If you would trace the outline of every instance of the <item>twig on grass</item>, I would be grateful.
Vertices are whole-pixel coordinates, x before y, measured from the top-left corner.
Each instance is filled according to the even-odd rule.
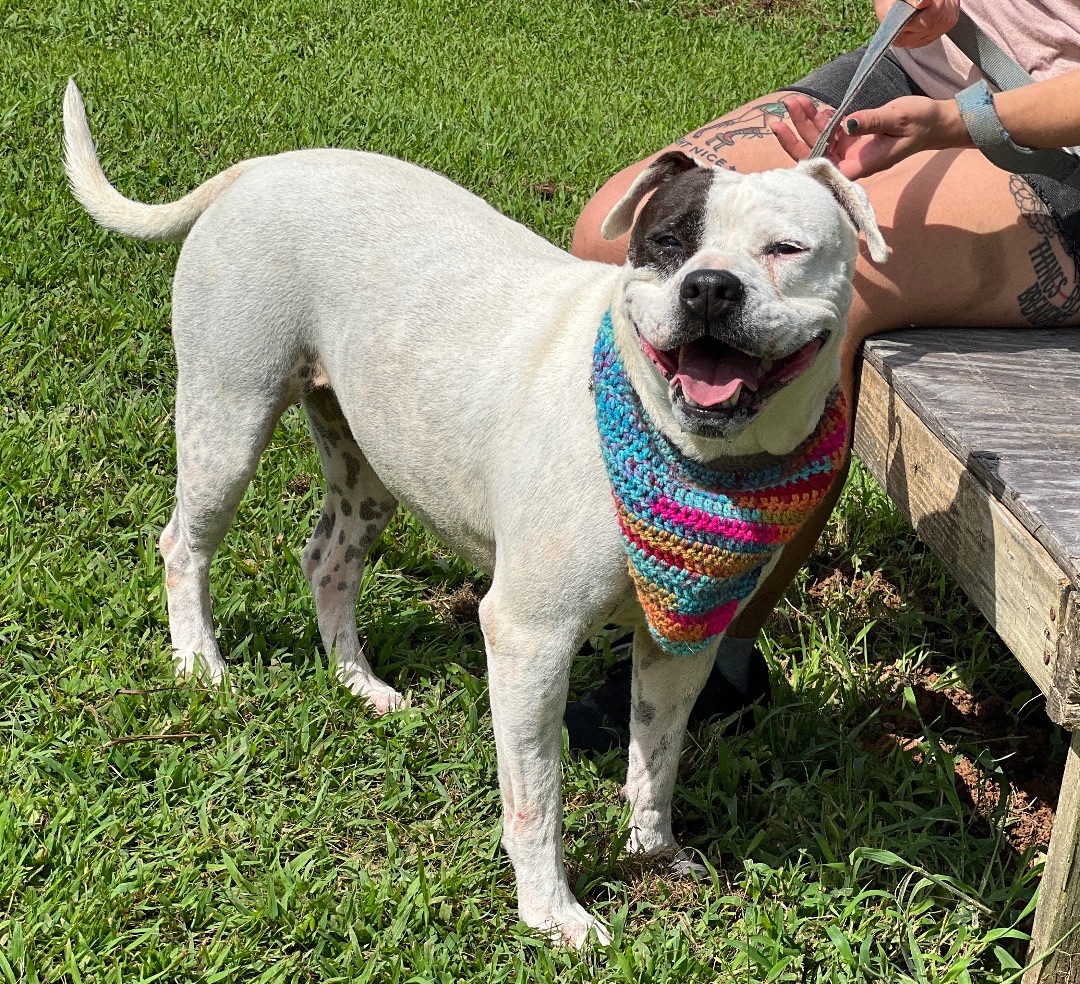
[[[180,741],[197,739],[207,737],[206,733],[175,732],[177,733],[144,734],[119,737],[104,743],[103,748],[107,748],[119,745],[142,741]]]

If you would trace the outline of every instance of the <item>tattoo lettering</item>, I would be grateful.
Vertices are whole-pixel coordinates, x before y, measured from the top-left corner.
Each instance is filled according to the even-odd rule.
[[[673,145],[685,154],[713,167],[737,170],[734,165],[730,164],[726,158],[720,156],[708,148],[695,143],[689,137],[681,137]]]
[[[1010,189],[1020,212],[1032,230],[1044,238],[1028,252],[1035,275],[1035,282],[1018,296],[1021,314],[1032,326],[1052,326],[1071,318],[1080,312],[1080,287],[1075,274],[1076,263],[1065,248],[1061,235],[1046,205],[1022,176],[1015,174],[1010,177]],[[1064,268],[1062,258],[1075,270],[1071,281]]]

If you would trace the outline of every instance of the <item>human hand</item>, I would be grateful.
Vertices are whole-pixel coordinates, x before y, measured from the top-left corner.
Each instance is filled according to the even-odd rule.
[[[970,145],[970,137],[952,100],[937,101],[926,97],[906,96],[892,101],[877,109],[863,110],[846,117],[830,144],[827,156],[847,178],[854,180],[887,169],[901,160],[922,150]],[[815,142],[835,114],[829,109],[821,109],[805,94],[794,94],[784,98],[791,126],[779,122],[772,124],[772,129],[783,149],[796,161],[808,157]]]
[[[893,42],[894,47],[922,47],[938,39],[955,25],[959,18],[960,0],[907,0],[919,12],[910,19]],[[879,21],[883,20],[890,7],[901,0],[874,0],[875,11]]]

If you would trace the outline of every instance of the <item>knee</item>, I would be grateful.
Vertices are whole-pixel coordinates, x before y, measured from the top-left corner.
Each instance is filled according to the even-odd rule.
[[[638,176],[658,155],[645,160],[628,166],[613,176],[599,189],[582,210],[575,226],[571,251],[576,256],[583,259],[616,264],[621,264],[625,261],[629,234],[614,240],[605,240],[599,233],[605,218],[626,193]]]
[[[627,247],[628,235],[613,241],[605,240],[599,232],[605,218],[617,199],[606,193],[606,185],[586,205],[579,216],[575,225],[571,249],[572,254],[581,259],[620,265],[625,261]]]

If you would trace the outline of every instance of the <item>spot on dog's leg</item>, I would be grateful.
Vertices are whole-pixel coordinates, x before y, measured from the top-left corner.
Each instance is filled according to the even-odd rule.
[[[346,486],[350,489],[355,489],[358,480],[361,465],[360,460],[347,451],[343,453],[343,458],[346,468],[346,475],[345,480]]]
[[[339,545],[344,545],[346,538],[346,532],[344,528],[342,528],[339,533],[337,541]]]
[[[328,537],[333,530],[336,523],[336,513],[332,511],[324,511],[321,516],[313,535],[316,537]]]
[[[661,760],[667,756],[672,744],[672,734],[669,732],[663,735],[655,748],[649,756],[648,763],[648,767],[650,771],[654,769]]]
[[[641,723],[647,726],[652,724],[656,714],[656,709],[654,705],[645,700],[641,699],[634,703],[634,714]]]
[[[353,509],[352,505],[348,499],[342,497],[340,506],[343,515],[347,517],[352,515]]]

